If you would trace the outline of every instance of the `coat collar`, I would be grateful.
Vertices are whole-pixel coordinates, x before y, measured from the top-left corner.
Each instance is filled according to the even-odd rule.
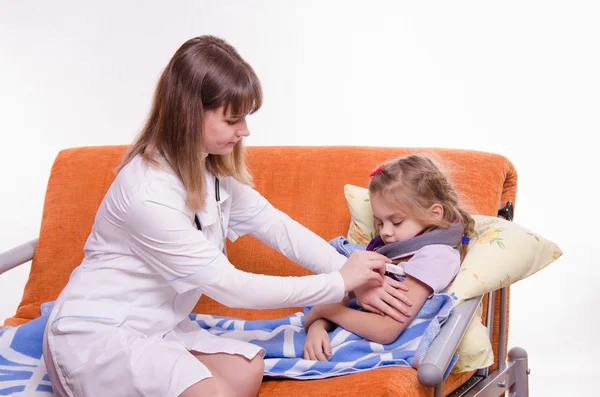
[[[203,228],[218,222],[218,210],[215,192],[215,176],[208,172],[205,174],[206,188],[206,201],[204,210],[197,213],[200,223]],[[231,196],[227,189],[229,185],[225,182],[226,178],[220,178],[219,191],[221,204]]]
[[[218,212],[215,191],[215,175],[207,171],[205,174],[206,192],[206,201],[204,210],[196,213],[203,228],[218,222]],[[219,192],[221,204],[229,198],[230,194],[228,191],[228,184],[225,182],[227,178],[222,177],[220,180]],[[176,175],[171,166],[166,154],[163,154],[157,158],[160,164],[161,163],[168,172],[176,176]],[[203,154],[205,159],[209,154]]]

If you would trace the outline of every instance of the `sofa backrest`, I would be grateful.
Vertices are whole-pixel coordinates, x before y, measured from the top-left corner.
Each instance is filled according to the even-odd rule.
[[[350,218],[342,188],[347,183],[366,187],[371,170],[384,160],[408,153],[425,152],[438,157],[452,172],[451,178],[458,191],[466,198],[471,213],[495,215],[499,206],[509,201],[515,202],[517,176],[512,164],[503,156],[482,152],[448,149],[389,148],[360,147],[248,147],[248,159],[250,168],[254,176],[255,186],[272,204],[327,240],[347,234]],[[55,160],[48,183],[38,244],[22,299],[15,316],[6,321],[5,325],[17,325],[39,316],[41,303],[54,300],[67,283],[71,271],[80,264],[83,257],[83,246],[88,236],[98,207],[115,176],[115,170],[126,150],[127,146],[104,146],[75,148],[61,151]],[[307,271],[251,237],[246,236],[228,246],[231,262],[237,267],[246,271],[275,275],[305,275]],[[251,319],[282,317],[299,309],[295,308],[272,310],[248,310],[227,308],[203,296],[193,312],[240,317]]]

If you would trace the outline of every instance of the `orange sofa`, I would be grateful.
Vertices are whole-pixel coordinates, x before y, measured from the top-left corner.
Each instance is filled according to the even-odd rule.
[[[33,255],[31,270],[22,299],[14,316],[5,321],[5,325],[19,325],[40,316],[40,304],[55,299],[66,284],[71,272],[83,258],[82,248],[91,228],[97,208],[115,176],[114,171],[126,150],[126,145],[67,149],[59,153],[53,166],[47,188],[39,239],[21,247],[19,262],[25,262]],[[413,148],[336,147],[249,147],[248,152],[249,165],[255,179],[255,186],[272,204],[327,240],[347,234],[350,218],[343,192],[344,183],[367,186],[370,171],[382,161],[392,157],[424,150]],[[434,396],[448,395],[466,384],[485,381],[484,375],[472,378],[473,372],[450,375],[443,385],[435,390],[420,383],[415,369],[392,367],[327,379],[306,381],[265,379],[258,396]],[[500,206],[515,202],[517,176],[512,164],[500,155],[482,152],[447,149],[425,149],[441,158],[453,170],[452,179],[458,191],[467,197],[472,213],[496,215]],[[247,236],[228,246],[229,258],[238,268],[251,272],[275,275],[306,275],[307,271],[251,237]],[[244,310],[225,307],[207,297],[202,297],[193,312],[253,319],[268,319],[286,316],[302,308],[269,310]],[[507,333],[498,341],[500,322],[507,325],[508,319],[501,316],[500,308],[508,304],[508,289],[503,295],[505,303],[501,305],[500,296],[495,297],[493,321],[484,319],[493,329],[494,357],[501,356],[488,371],[505,371],[505,345]],[[419,374],[419,379],[431,385],[432,381]],[[488,305],[484,298],[484,315]]]

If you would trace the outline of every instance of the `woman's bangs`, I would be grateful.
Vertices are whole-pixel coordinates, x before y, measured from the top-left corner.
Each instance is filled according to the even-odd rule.
[[[233,116],[244,116],[256,112],[262,105],[262,90],[257,78],[252,75],[242,75],[240,79],[230,86],[226,93],[224,102],[226,114],[230,114]]]

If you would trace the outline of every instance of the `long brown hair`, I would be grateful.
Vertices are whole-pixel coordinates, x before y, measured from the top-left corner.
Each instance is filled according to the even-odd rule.
[[[384,164],[382,170],[371,178],[369,185],[369,191],[370,195],[378,194],[392,206],[428,226],[445,228],[456,222],[462,222],[464,226],[464,234],[469,237],[474,234],[475,222],[468,212],[461,208],[458,194],[441,168],[429,156],[414,154],[392,160]],[[431,217],[428,213],[428,209],[437,202],[443,207],[443,217],[439,220]],[[462,260],[466,254],[468,246],[461,244],[459,248]]]
[[[118,170],[122,169],[125,165],[138,155],[151,164],[157,165],[157,156],[164,156],[185,187],[187,194],[187,204],[194,211],[203,210],[205,203],[205,172],[208,171],[220,176],[231,176],[243,183],[252,184],[252,178],[245,164],[245,151],[241,139],[235,146],[230,155],[208,155],[205,161],[203,154],[203,124],[205,112],[224,106],[225,111],[237,116],[249,114],[258,110],[262,104],[262,90],[260,82],[251,66],[245,62],[235,49],[222,39],[208,35],[190,39],[178,49],[165,68],[157,84],[151,109],[145,125],[128,152]]]

